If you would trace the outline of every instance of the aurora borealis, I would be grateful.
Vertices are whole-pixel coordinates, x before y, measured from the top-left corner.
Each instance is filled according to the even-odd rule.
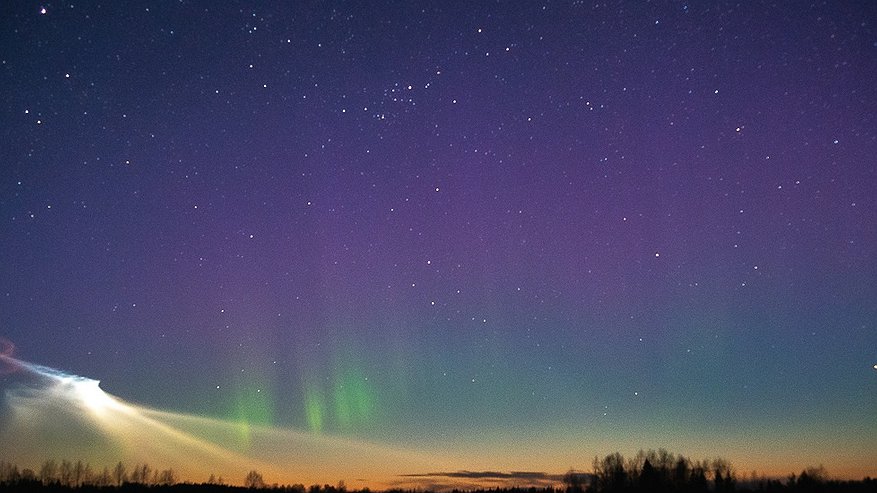
[[[836,477],[877,476],[877,83],[877,3],[661,2],[42,2],[25,1],[0,5],[0,330],[5,364],[0,379],[0,428],[6,461],[34,464],[51,457],[113,462],[143,451],[156,466],[177,468],[196,481],[227,466],[231,477],[258,465],[272,482],[346,482],[353,487],[409,485],[422,474],[466,470],[560,474],[571,468],[588,470],[594,455],[662,447],[697,457],[726,456],[739,471],[782,475],[822,463]],[[121,405],[100,412],[79,403],[82,389]],[[63,384],[100,380],[100,388]]]

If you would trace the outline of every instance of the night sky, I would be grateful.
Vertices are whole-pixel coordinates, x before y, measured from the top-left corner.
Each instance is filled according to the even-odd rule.
[[[37,3],[23,0],[0,5],[0,333],[7,356],[101,381],[100,388],[141,410],[236,428],[243,437],[232,445],[213,434],[209,441],[247,457],[267,456],[260,433],[317,449],[330,443],[420,454],[425,459],[398,474],[464,470],[562,472],[570,468],[589,469],[594,456],[660,446],[695,457],[724,456],[741,470],[788,474],[819,463],[840,478],[877,473],[877,3],[573,2],[112,2]],[[63,399],[7,367],[0,381],[7,394],[0,411],[6,461],[90,458],[96,442],[30,424],[53,445],[28,451],[17,403],[25,395]],[[271,480],[346,479],[349,484],[387,484],[388,462],[347,477],[344,452],[334,458]],[[145,436],[119,435],[130,449]]]

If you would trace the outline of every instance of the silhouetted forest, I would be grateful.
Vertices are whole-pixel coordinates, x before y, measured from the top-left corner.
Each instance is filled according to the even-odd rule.
[[[877,480],[868,477],[857,481],[831,479],[822,467],[812,467],[784,478],[759,477],[754,473],[741,479],[730,463],[723,459],[694,460],[659,449],[638,452],[635,456],[627,458],[617,453],[594,459],[592,472],[568,471],[554,488],[518,487],[467,490],[453,489],[451,493],[728,493],[736,492],[795,493],[837,492],[842,493],[877,493]],[[147,464],[138,464],[130,468],[121,462],[111,467],[93,468],[89,463],[46,460],[38,470],[20,467],[11,463],[0,461],[0,491],[83,492],[204,492],[269,491],[291,493],[371,493],[368,489],[348,490],[342,480],[336,485],[314,485],[307,487],[302,484],[285,485],[269,484],[257,470],[251,470],[242,480],[243,486],[229,484],[220,476],[212,475],[203,483],[181,482],[173,469],[153,469]],[[391,489],[384,493],[422,493],[430,490],[418,489]]]

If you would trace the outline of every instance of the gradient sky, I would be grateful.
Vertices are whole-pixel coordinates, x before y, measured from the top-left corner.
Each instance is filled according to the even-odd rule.
[[[402,473],[465,469],[556,472],[589,468],[593,456],[659,446],[694,457],[725,456],[741,469],[785,473],[820,464],[839,477],[877,476],[877,27],[877,4],[870,2],[741,2],[283,2],[21,2],[0,5],[0,336],[14,344],[16,358],[99,380],[103,390],[146,409],[313,438],[367,443],[435,458]],[[4,434],[15,428],[20,377],[5,374]],[[95,442],[71,440],[43,456],[89,454]],[[346,475],[340,459],[324,463],[330,477]],[[307,481],[309,470],[267,480]],[[245,453],[264,456],[255,441]]]

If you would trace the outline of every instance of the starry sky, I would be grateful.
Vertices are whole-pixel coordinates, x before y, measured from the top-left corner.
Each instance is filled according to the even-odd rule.
[[[571,467],[588,470],[593,456],[660,446],[688,455],[728,457],[740,470],[784,474],[818,463],[840,477],[877,476],[877,84],[877,4],[869,2],[284,2],[20,2],[0,5],[0,330],[6,355],[101,381],[100,389],[143,408],[305,440],[313,451],[333,440],[422,454],[424,462],[402,472],[473,470],[563,472]],[[12,392],[1,410],[6,433],[16,426]],[[341,478],[344,453],[321,464],[329,478]],[[88,455],[91,441],[63,443],[64,453]],[[363,484],[377,484],[381,464],[357,472]],[[262,456],[257,442],[245,440],[236,449]],[[7,370],[0,381],[7,390],[22,384]]]

